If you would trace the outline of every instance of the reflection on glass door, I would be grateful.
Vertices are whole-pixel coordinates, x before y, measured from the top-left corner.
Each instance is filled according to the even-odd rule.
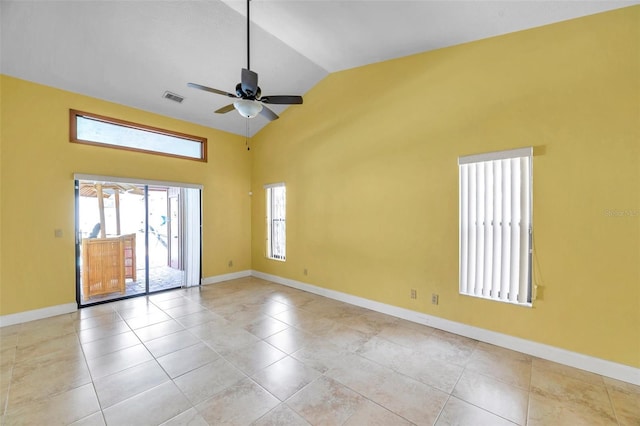
[[[173,242],[171,231],[173,224],[173,220],[168,209],[168,194],[175,190],[175,188],[159,187],[149,187],[148,195],[149,205],[149,286],[151,292],[180,287],[184,285],[184,270],[178,265],[174,266],[170,264],[169,260],[171,247]],[[176,242],[176,247],[180,249],[180,244]]]
[[[177,196],[173,211],[170,194],[178,194],[185,189],[117,182],[78,180],[76,184],[77,192],[77,250],[78,256],[77,265],[79,305],[86,305],[185,286],[185,273],[181,260],[183,253],[181,209]],[[190,237],[199,240],[199,234]],[[199,260],[200,253],[193,253]],[[174,251],[177,262],[173,261]]]

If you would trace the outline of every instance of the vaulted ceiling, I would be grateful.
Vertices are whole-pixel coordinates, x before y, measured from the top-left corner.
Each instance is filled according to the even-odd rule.
[[[241,68],[246,67],[246,2],[242,0],[133,1],[27,0],[9,1],[1,0],[0,69],[3,74],[114,102],[242,135],[246,133],[246,120],[233,111],[223,115],[212,112],[230,102],[228,98],[186,87],[189,81],[231,92],[239,81]],[[537,0],[530,1],[372,0],[251,0],[251,68],[258,73],[263,94],[304,94],[329,73],[422,52],[526,29],[636,4],[640,1],[559,1]],[[251,136],[270,122],[259,116],[249,121]],[[166,90],[185,97],[181,104],[162,97]],[[286,107],[275,105],[273,110],[281,114]]]

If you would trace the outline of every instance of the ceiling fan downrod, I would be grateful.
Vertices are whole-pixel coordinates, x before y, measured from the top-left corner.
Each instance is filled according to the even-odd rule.
[[[250,70],[250,18],[250,0],[247,0],[247,69]]]

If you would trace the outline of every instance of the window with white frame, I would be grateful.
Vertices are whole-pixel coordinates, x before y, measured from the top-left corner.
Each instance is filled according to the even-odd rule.
[[[532,276],[531,267],[532,245],[532,147],[459,157],[459,222],[459,257],[460,293],[500,301],[530,306],[532,301]]]
[[[273,184],[265,185],[266,198],[267,242],[267,258],[284,261],[286,257],[286,188],[284,183]]]

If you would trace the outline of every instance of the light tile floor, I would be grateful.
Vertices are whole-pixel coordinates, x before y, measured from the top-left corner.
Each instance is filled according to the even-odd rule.
[[[175,291],[83,309],[75,313],[0,329],[0,395],[3,425],[249,425],[526,425],[640,425],[640,387],[500,348],[254,278],[245,278],[215,285]]]

